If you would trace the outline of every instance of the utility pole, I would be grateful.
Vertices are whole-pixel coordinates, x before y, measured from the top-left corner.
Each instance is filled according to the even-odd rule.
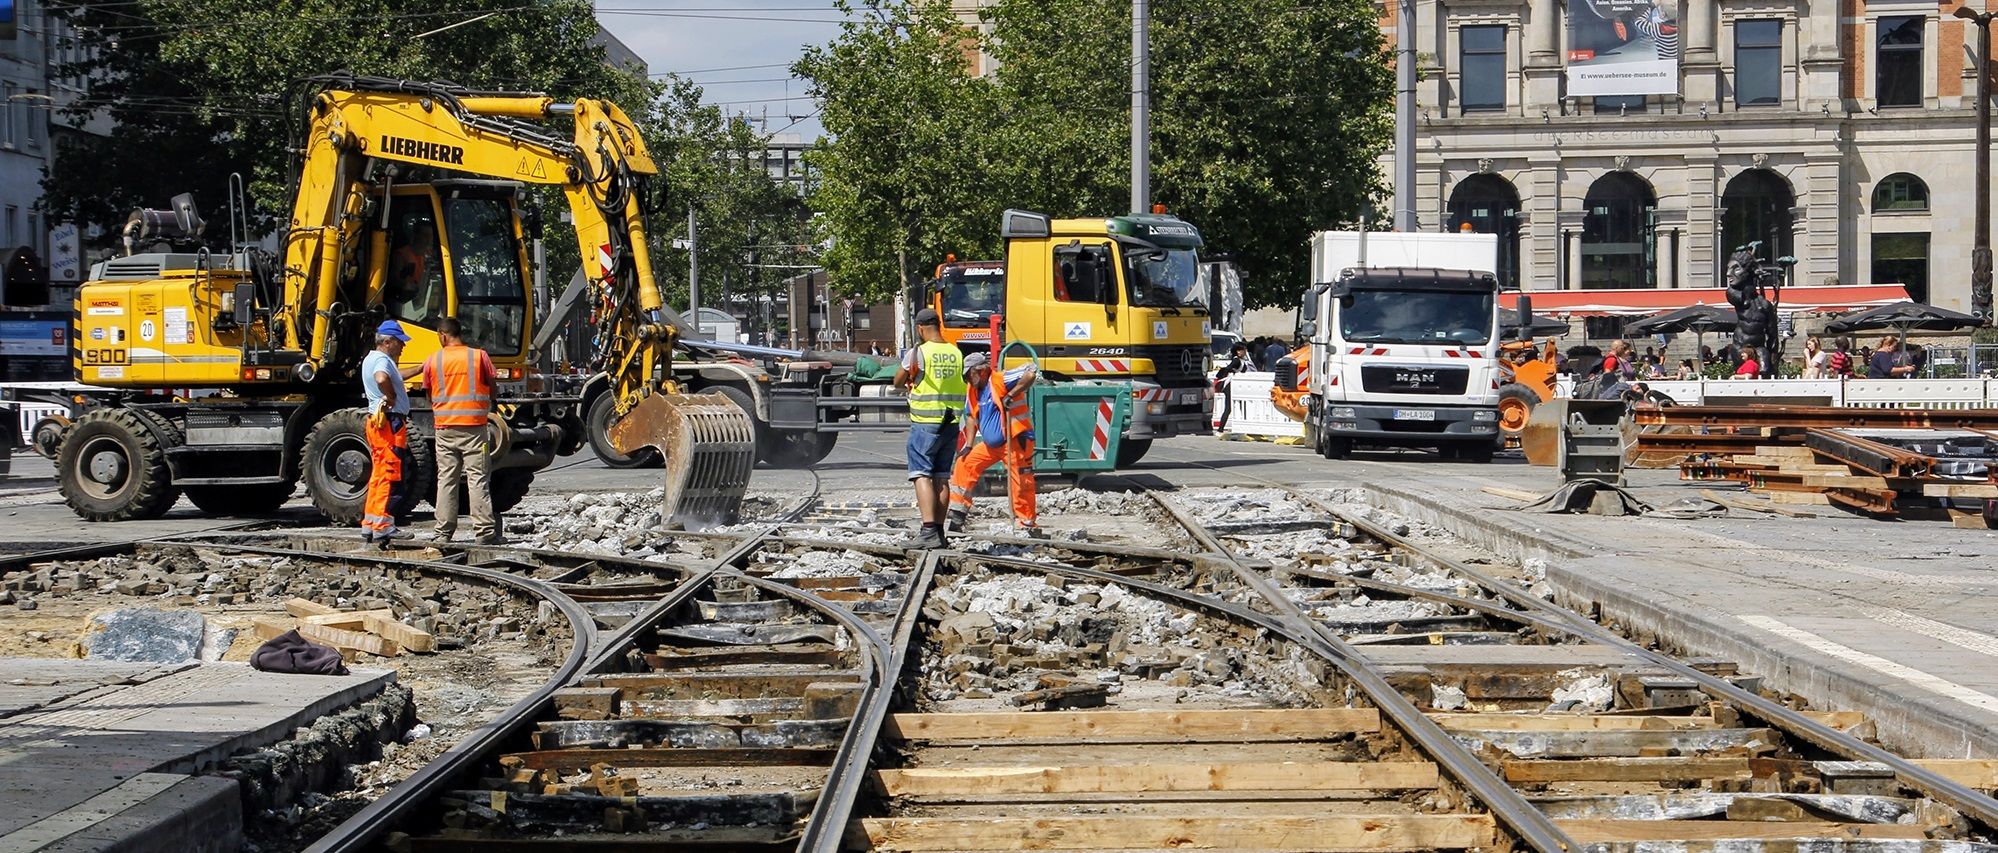
[[[1957,9],[1953,15],[1976,23],[1978,30],[1977,70],[1978,74],[1974,180],[1975,186],[1974,242],[1972,252],[1972,313],[1988,325],[1992,323],[1993,297],[1993,261],[1990,243],[1990,71],[1989,67],[1990,25],[1995,13],[1973,11],[1966,5]]]
[[[700,331],[699,311],[701,303],[699,285],[698,248],[695,206],[690,202],[688,206],[688,230],[687,247],[689,254],[689,321],[693,323],[695,333]]]
[[[1417,229],[1416,213],[1414,209],[1415,169],[1416,49],[1414,0],[1397,0],[1398,10],[1396,28],[1397,54],[1397,85],[1393,196],[1393,224],[1396,231],[1411,232]]]
[[[1148,213],[1150,209],[1149,177],[1148,48],[1148,0],[1132,0],[1133,33],[1132,37],[1131,132],[1131,209],[1134,214]]]

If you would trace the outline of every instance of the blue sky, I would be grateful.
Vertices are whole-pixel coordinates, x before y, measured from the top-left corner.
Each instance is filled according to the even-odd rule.
[[[824,44],[837,35],[839,14],[828,0],[597,0],[598,17],[603,26],[643,58],[654,75],[678,71],[704,87],[707,102],[760,119],[768,112],[770,132],[799,133],[809,140],[822,132],[803,84],[789,76],[788,66],[808,44]]]

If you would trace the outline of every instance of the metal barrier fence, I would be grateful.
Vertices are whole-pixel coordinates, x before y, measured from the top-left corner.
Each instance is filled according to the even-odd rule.
[[[1226,426],[1221,433],[1251,437],[1273,438],[1286,437],[1303,437],[1303,424],[1290,418],[1275,407],[1269,397],[1276,375],[1268,372],[1242,372],[1229,376],[1228,411]],[[1219,411],[1217,407],[1216,425],[1219,429]]]

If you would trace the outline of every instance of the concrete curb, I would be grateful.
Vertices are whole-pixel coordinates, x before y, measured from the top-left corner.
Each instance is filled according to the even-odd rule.
[[[1862,710],[1874,720],[1881,744],[1912,757],[1933,758],[1998,757],[1998,734],[1987,719],[1975,719],[1964,704],[1910,689],[1903,681],[1766,633],[1667,590],[1632,585],[1626,576],[1611,578],[1589,570],[1588,561],[1620,554],[1616,548],[1539,528],[1523,529],[1513,517],[1457,506],[1392,485],[1370,482],[1364,484],[1372,506],[1439,528],[1460,539],[1512,560],[1539,559],[1547,561],[1547,578],[1560,604],[1622,626],[1631,636],[1656,638],[1666,645],[1695,655],[1723,657],[1762,677],[1766,686],[1805,697],[1817,708]],[[1626,554],[1619,559],[1645,560],[1657,557]]]

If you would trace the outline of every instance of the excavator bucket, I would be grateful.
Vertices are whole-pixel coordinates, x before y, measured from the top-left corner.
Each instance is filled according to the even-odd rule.
[[[620,452],[629,453],[646,446],[656,449],[665,461],[665,477],[662,515],[668,528],[694,528],[735,522],[757,457],[752,419],[728,397],[719,393],[684,395],[655,393],[647,397],[609,427],[608,439]]]

